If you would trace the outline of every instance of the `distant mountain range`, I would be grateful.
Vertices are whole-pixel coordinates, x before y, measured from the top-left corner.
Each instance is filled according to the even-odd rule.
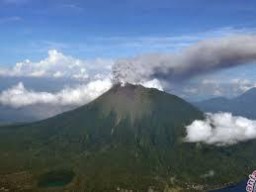
[[[21,107],[15,108],[7,106],[1,105],[0,103],[0,124],[19,123],[33,122],[45,119],[52,117],[56,115],[75,108],[74,106],[59,106],[55,105],[55,106],[47,104],[37,104]]]
[[[219,112],[230,112],[234,115],[242,116],[247,118],[256,119],[256,88],[253,88],[238,97],[231,99],[229,99],[222,97],[215,98],[199,102],[194,103],[194,105],[201,109],[202,111],[207,112],[214,112],[212,113]]]
[[[186,132],[185,126],[197,119],[204,119],[204,114],[194,106],[176,96],[156,90],[127,84],[126,86],[117,85],[89,104],[40,122],[20,125],[4,126],[0,127],[0,189],[18,192],[22,191],[41,192],[84,191],[88,192],[117,191],[123,192],[128,191],[185,191],[189,192],[198,191],[204,191],[233,182],[238,182],[248,175],[256,165],[256,157],[254,152],[256,147],[256,141],[245,142],[238,145],[217,147],[196,143],[184,143]]]

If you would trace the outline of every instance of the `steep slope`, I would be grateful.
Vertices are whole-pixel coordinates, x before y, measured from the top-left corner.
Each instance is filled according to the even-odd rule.
[[[185,135],[185,125],[190,124],[194,119],[203,119],[203,114],[193,106],[178,97],[152,89],[147,89],[141,86],[128,85],[124,86],[117,85],[91,103],[74,110],[40,122],[28,124],[4,127],[0,127],[0,186],[15,191],[107,191],[121,191],[125,189],[136,191],[146,191],[150,189],[161,191],[169,189],[176,190],[200,191],[204,188],[222,185],[228,182],[236,182],[243,178],[255,166],[256,158],[253,152],[256,146],[254,141],[231,147],[214,147],[201,144],[191,144],[182,142]]]
[[[200,102],[194,103],[195,106],[199,107],[202,111],[209,112],[220,112],[218,111],[227,112],[231,112],[235,115],[242,116],[253,119],[256,119],[256,110],[255,106],[256,100],[256,88],[253,88],[243,94],[242,95],[232,99],[228,99],[220,97],[221,98],[216,98]]]

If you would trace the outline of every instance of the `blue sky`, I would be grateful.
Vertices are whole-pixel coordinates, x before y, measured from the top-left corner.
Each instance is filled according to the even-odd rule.
[[[2,91],[9,88],[16,93],[17,89],[26,96],[32,94],[28,90],[51,92],[61,91],[71,84],[76,86],[81,84],[81,75],[84,82],[106,78],[111,71],[111,67],[115,61],[121,58],[129,58],[150,53],[168,53],[177,52],[202,40],[233,35],[256,34],[256,1],[252,0],[82,0],[0,0],[0,100]],[[192,100],[220,96],[234,96],[252,87],[256,87],[256,66],[253,64],[220,71],[195,78],[181,85],[168,86],[168,90],[178,95]],[[66,77],[55,81],[54,77]],[[56,82],[48,86],[46,82]],[[8,72],[9,77],[5,77]]]
[[[110,57],[115,58],[139,54],[141,52],[149,52],[169,50],[175,49],[176,44],[173,42],[167,46],[163,42],[166,37],[198,36],[199,34],[230,29],[235,30],[249,30],[254,28],[256,24],[256,12],[255,10],[256,2],[252,0],[172,0],[89,0],[82,1],[78,0],[0,0],[0,65],[12,64],[27,58],[34,60],[38,60],[47,54],[47,50],[53,48],[63,51],[67,54],[82,58]],[[149,48],[149,44],[146,40],[151,41],[147,37],[151,37],[162,39],[162,43],[157,47]],[[138,48],[134,47],[131,42],[138,43],[138,39],[144,40]],[[180,39],[177,46],[187,43],[187,39]]]

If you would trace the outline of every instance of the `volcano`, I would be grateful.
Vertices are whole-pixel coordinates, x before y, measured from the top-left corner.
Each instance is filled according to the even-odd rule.
[[[121,191],[202,191],[224,185],[233,182],[238,182],[248,174],[256,164],[256,157],[254,153],[256,142],[252,141],[233,146],[223,147],[210,146],[199,143],[195,144],[183,142],[186,135],[185,126],[197,119],[204,119],[203,113],[192,105],[176,96],[153,89],[148,89],[141,86],[127,84],[126,86],[116,85],[92,102],[76,109],[59,115],[49,119],[34,123],[0,127],[0,190],[5,189],[11,191],[84,191],[88,192]]]

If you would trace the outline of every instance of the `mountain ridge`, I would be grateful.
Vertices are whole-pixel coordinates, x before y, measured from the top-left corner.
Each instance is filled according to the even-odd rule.
[[[215,147],[202,144],[184,143],[186,132],[185,126],[195,120],[204,118],[203,113],[192,105],[176,96],[153,89],[149,89],[139,86],[131,85],[123,86],[117,85],[95,100],[86,105],[43,121],[28,124],[0,127],[0,157],[5,157],[0,159],[0,178],[6,182],[0,185],[10,190],[17,191],[25,191],[24,187],[20,190],[17,186],[27,186],[32,191],[89,191],[114,191],[121,190],[146,191],[150,190],[157,191],[171,190],[175,191],[201,191],[223,185],[231,181],[237,182],[250,172],[256,159],[252,152],[256,144],[252,141],[235,146],[223,147]],[[130,112],[135,113],[136,117],[130,118]],[[205,177],[209,172],[214,174],[209,177]],[[64,183],[63,186],[55,186],[60,183]],[[28,178],[24,182],[22,178]],[[135,100],[136,106],[132,105]]]
[[[256,119],[256,108],[254,107],[256,102],[256,88],[252,88],[239,96],[236,97],[231,99],[228,99],[224,97],[219,97],[211,99],[193,103],[194,105],[200,109],[205,112],[214,112],[212,113],[221,112],[231,112],[233,115],[242,116],[252,119]]]

